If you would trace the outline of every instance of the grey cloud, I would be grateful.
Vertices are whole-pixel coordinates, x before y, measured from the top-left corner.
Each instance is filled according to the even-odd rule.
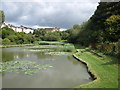
[[[2,10],[4,10],[6,18],[6,23],[14,23],[18,25],[23,24],[21,25],[33,26],[37,24],[37,25],[42,26],[58,27],[65,28],[70,28],[75,24],[79,24],[89,19],[90,16],[92,15],[98,4],[97,2],[92,2],[88,0],[88,2],[77,2],[73,3],[69,2],[36,2],[6,2],[2,3]]]

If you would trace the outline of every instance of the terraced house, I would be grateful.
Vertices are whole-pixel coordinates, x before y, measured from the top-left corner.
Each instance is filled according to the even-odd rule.
[[[29,33],[33,33],[34,29],[27,27],[20,25],[22,26],[16,26],[9,24],[8,25],[4,23],[1,27],[1,28],[7,26],[12,29],[16,32],[22,32]]]

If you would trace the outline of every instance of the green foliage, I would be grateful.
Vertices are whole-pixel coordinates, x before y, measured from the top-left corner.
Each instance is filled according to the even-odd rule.
[[[4,22],[5,21],[5,17],[4,12],[0,10],[0,24]]]
[[[60,34],[57,32],[50,32],[46,33],[43,40],[48,41],[60,41],[61,39]]]
[[[70,52],[76,51],[75,50],[75,48],[73,44],[70,44],[68,43],[63,46],[63,51]]]
[[[116,45],[117,49],[116,47],[116,53],[118,58],[120,58],[120,39],[119,39]]]
[[[2,44],[5,45],[9,45],[10,44],[10,40],[8,38],[4,38],[6,39],[3,39]]]
[[[61,40],[68,40],[68,39],[70,36],[70,34],[65,31],[59,32],[60,34]]]
[[[80,32],[81,32],[81,29],[79,25],[75,24],[71,30],[70,28],[67,32],[69,33],[69,36],[68,41],[74,43],[75,43],[78,37]]]
[[[107,41],[110,42],[114,42],[118,41],[118,40],[120,37],[120,12],[119,7],[120,3],[116,2],[115,3],[109,2],[100,2],[98,6],[97,5],[97,9],[92,16],[88,21],[80,25],[74,25],[73,28],[68,30],[69,35],[70,33],[69,42],[76,43],[78,43],[82,45],[87,46],[92,43],[103,43]]]
[[[10,40],[10,43],[8,44],[27,44],[32,43],[36,40],[34,36],[35,35],[30,34],[32,33],[26,34],[23,32],[14,32],[13,29],[7,27],[3,27],[1,31],[0,31],[2,35],[1,35],[3,40],[4,39],[6,38]],[[3,44],[5,44],[4,42]]]
[[[46,41],[54,41],[67,40],[69,36],[69,33],[65,32],[67,31],[55,32],[47,32],[46,29],[41,29],[37,28],[39,29],[34,30],[33,36],[34,35],[39,42],[39,40]]]
[[[75,29],[75,25],[71,30],[70,28],[67,32],[71,35],[70,36],[68,40],[69,42],[76,43],[83,45],[87,45],[90,41],[88,40],[92,37],[88,36],[92,33],[91,32],[88,28],[89,26],[89,21],[87,22],[82,23],[84,24],[78,25],[79,27],[80,28],[76,27]],[[76,24],[76,26],[77,26],[77,25]]]
[[[11,28],[5,27],[4,26],[0,32],[0,36],[2,36],[2,39],[8,38],[9,39],[11,43],[9,44],[24,44],[37,43],[35,44],[39,43],[36,41],[42,41],[40,40],[47,41],[60,41],[61,39],[66,40],[68,38],[69,34],[66,32],[65,31],[61,32],[47,32],[43,29],[41,29],[35,30],[33,34],[29,33],[30,34],[26,34],[23,32],[14,32]]]
[[[76,24],[73,26],[73,29],[80,29],[80,25]]]
[[[35,30],[34,29],[33,36],[34,34],[37,39],[38,37],[38,40],[43,40],[44,39],[44,35],[47,33],[45,29],[41,29],[39,28]]]
[[[64,43],[63,42],[51,41],[38,41],[38,44],[41,45],[64,45]],[[37,43],[37,42],[36,41],[36,43]]]
[[[93,49],[96,49],[100,51],[104,52],[104,54],[115,56],[119,56],[119,49],[117,47],[119,47],[118,43],[117,46],[115,45],[113,46],[108,44],[115,42],[116,43],[120,37],[120,12],[119,8],[120,4],[119,2],[111,3],[113,2],[100,2],[98,6],[97,5],[97,9],[92,16],[88,21],[80,25],[74,25],[73,28],[68,30],[67,32],[70,34],[69,37],[68,41],[74,43],[81,44],[82,46],[97,45],[93,47],[95,48]],[[115,48],[117,48],[116,52],[115,49]]]
[[[6,38],[10,35],[13,35],[14,33],[14,32],[11,28],[5,27],[3,27],[2,30],[2,39]]]
[[[118,40],[120,37],[120,15],[113,15],[111,16],[107,19],[106,20],[105,25],[106,23],[106,36],[107,40],[114,42],[112,41],[118,41]]]

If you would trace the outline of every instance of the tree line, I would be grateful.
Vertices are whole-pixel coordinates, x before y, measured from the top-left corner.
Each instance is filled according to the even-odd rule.
[[[44,29],[41,29],[39,28],[35,30],[34,31],[33,33],[29,33],[27,34],[23,32],[16,32],[12,29],[6,26],[7,27],[3,27],[0,31],[0,38],[1,36],[0,41],[1,41],[3,45],[12,44],[29,44],[33,43],[37,41],[55,41],[68,40],[66,39],[70,36],[69,35],[66,31],[62,31],[61,33],[61,31],[53,32],[48,32]]]
[[[119,11],[120,6],[120,2],[100,2],[97,8],[97,9],[89,20],[80,25],[74,25],[73,28],[68,30],[69,33],[70,31],[71,36],[69,40],[71,42],[76,43],[80,43],[85,45],[89,45],[91,43],[98,43],[113,42],[117,42],[120,37],[120,10]]]
[[[78,25],[77,24],[72,27],[74,28],[68,29],[70,30],[66,31],[70,33],[70,36],[68,40],[69,42],[74,43],[80,44],[84,46],[90,46],[90,45],[97,49],[105,51],[104,50],[108,51],[107,52],[107,53],[112,55],[115,54],[120,57],[120,43],[119,45],[120,41],[120,9],[119,11],[120,6],[120,2],[100,2],[98,6],[97,7],[96,11],[94,13],[87,22],[82,23],[84,24]],[[109,51],[106,49],[104,49],[108,47],[106,46],[110,46],[111,50]],[[106,45],[107,44],[109,45]],[[107,47],[104,47],[105,46]]]

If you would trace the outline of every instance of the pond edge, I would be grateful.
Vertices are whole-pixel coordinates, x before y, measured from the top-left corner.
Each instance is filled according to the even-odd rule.
[[[86,65],[88,73],[89,73],[93,80],[94,81],[89,82],[85,84],[80,85],[73,88],[82,88],[84,86],[92,84],[99,81],[100,79],[98,75],[94,72],[88,62],[87,62],[76,55],[78,53],[78,49],[76,53],[72,55],[75,59],[81,62],[85,65]]]

